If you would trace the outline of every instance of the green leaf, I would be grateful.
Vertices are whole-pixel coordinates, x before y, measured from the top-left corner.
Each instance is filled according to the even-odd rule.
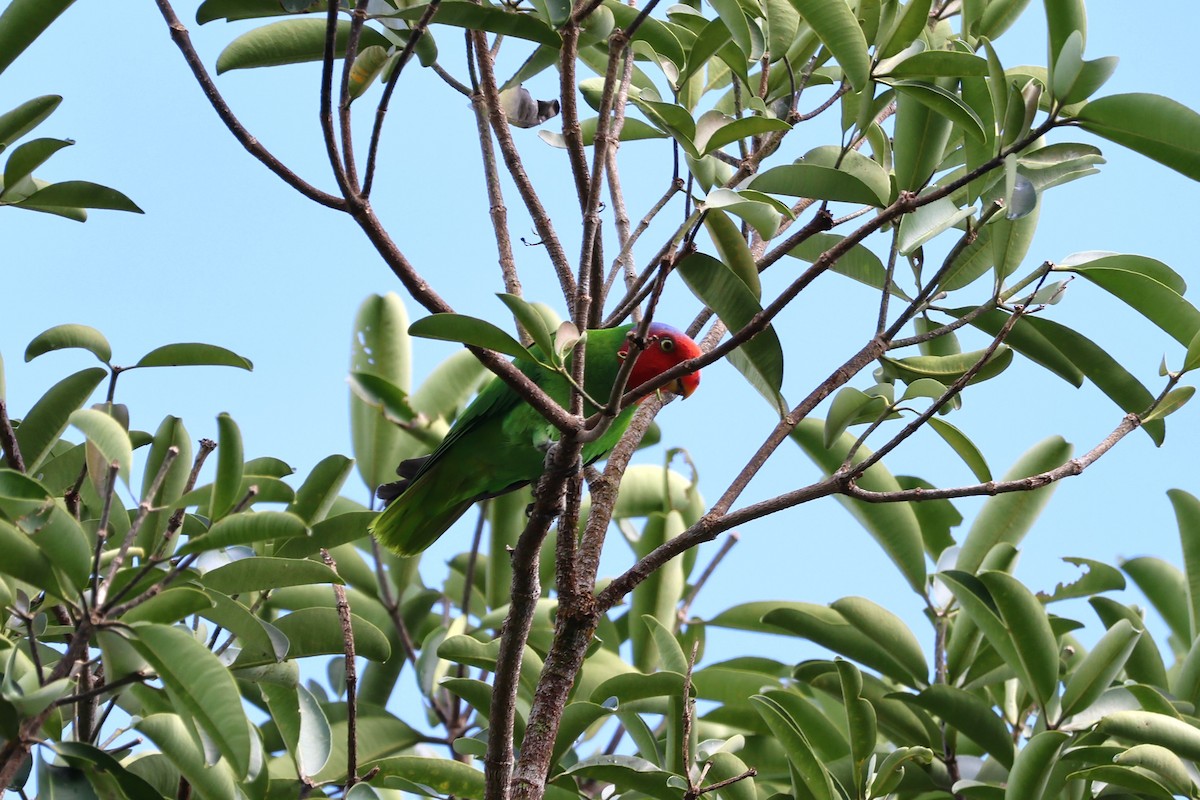
[[[1119,619],[1074,668],[1068,678],[1061,700],[1061,718],[1066,718],[1077,711],[1088,708],[1107,690],[1125,665],[1143,631],[1135,628],[1127,619]]]
[[[991,474],[983,455],[976,445],[957,428],[941,419],[933,417],[927,421],[931,428],[943,438],[968,466],[978,481],[982,483],[992,480]]]
[[[973,54],[959,51],[937,50],[929,50],[916,53],[894,64],[888,66],[886,71],[879,71],[885,66],[881,63],[876,72],[876,76],[885,76],[896,79],[942,77],[988,76],[987,60]]]
[[[1200,499],[1185,491],[1177,488],[1167,492],[1175,514],[1182,549],[1186,581],[1186,591],[1180,596],[1187,601],[1187,626],[1175,633],[1184,641],[1194,640],[1200,630]],[[1172,585],[1176,582],[1172,581],[1166,585]]]
[[[181,554],[207,551],[232,546],[307,537],[308,529],[303,520],[292,513],[280,511],[263,511],[254,513],[242,513],[229,516],[217,521],[204,535],[194,537],[180,550]]]
[[[283,20],[252,29],[236,38],[226,46],[217,59],[216,68],[218,74],[231,70],[264,67],[322,60],[324,54],[326,23],[324,19],[306,18]],[[374,46],[388,48],[392,45],[384,36],[372,27],[362,27],[359,49]],[[344,58],[351,22],[341,20],[338,25],[334,58]]]
[[[879,672],[903,684],[916,687],[924,685],[927,675],[927,668],[922,658],[918,665],[912,655],[896,654],[888,649],[887,643],[903,638],[901,634],[890,635],[885,642],[877,640],[861,628],[868,626],[861,608],[858,618],[858,625],[852,624],[837,610],[826,606],[804,603],[799,603],[789,606],[782,606],[766,612],[762,618],[763,623],[807,639]]]
[[[285,15],[295,13],[295,5],[305,6],[308,11],[325,13],[328,9],[328,0],[203,0],[196,12],[197,23],[201,25],[220,19],[232,22],[242,20]]]
[[[878,207],[884,205],[873,188],[851,173],[829,167],[811,164],[793,164],[774,167],[760,173],[747,185],[751,189],[771,194],[780,194],[788,196],[847,202]]]
[[[1081,275],[1112,294],[1136,310],[1187,348],[1200,331],[1200,312],[1181,296],[1186,287],[1180,277],[1164,264],[1141,256],[1113,254],[1089,260],[1081,263],[1074,257],[1055,267],[1057,271],[1068,271]],[[1086,258],[1092,254],[1081,254]]]
[[[14,578],[42,587],[51,595],[65,599],[73,597],[64,587],[70,588],[70,584],[66,583],[61,584],[53,563],[32,541],[30,536],[5,520],[0,519],[0,544],[6,557],[0,561],[0,572]]]
[[[243,777],[249,773],[251,744],[248,724],[237,687],[232,677],[215,655],[189,633],[178,628],[150,623],[133,623],[131,644],[155,669],[176,707],[186,710],[192,720],[212,741],[216,748],[229,763],[235,775]]]
[[[509,308],[516,320],[532,339],[534,343],[547,358],[552,358],[556,350],[554,346],[554,332],[550,327],[546,319],[533,304],[516,295],[501,292],[498,297]]]
[[[1020,750],[1010,772],[1004,794],[1004,800],[1042,800],[1052,769],[1057,765],[1062,748],[1070,735],[1061,731],[1041,731],[1033,736],[1026,746]]]
[[[897,94],[897,108],[893,141],[894,172],[897,188],[901,190],[917,190],[926,185],[942,161],[952,127],[951,119],[935,111],[912,94],[901,92]]]
[[[655,53],[670,60],[679,69],[683,69],[687,60],[679,39],[667,25],[652,16],[647,16],[643,20],[633,35],[633,42],[642,41],[649,45]],[[612,12],[617,26],[624,30],[628,30],[633,22],[640,14],[639,9],[631,7],[618,0],[604,0],[604,6]]]
[[[1110,565],[1090,559],[1074,557],[1063,557],[1064,562],[1081,567],[1084,571],[1083,575],[1074,581],[1058,583],[1052,593],[1039,592],[1038,596],[1043,604],[1082,597],[1087,597],[1107,591],[1119,591],[1126,588],[1126,583],[1120,572]]]
[[[1022,317],[1011,329],[1005,340],[1005,344],[1042,366],[1077,388],[1082,386],[1085,375],[1081,369],[1060,349],[1056,340],[1050,336],[1044,335],[1030,324],[1030,317]],[[998,335],[1011,316],[1007,312],[997,309],[977,316],[972,321],[972,325],[994,336]],[[970,307],[946,309],[954,317],[961,318],[974,310]]]
[[[1049,61],[1052,70],[1061,51],[1072,34],[1078,32],[1080,39],[1080,49],[1082,50],[1087,38],[1087,30],[1086,11],[1083,0],[1044,0],[1043,4],[1046,16],[1048,32]]]
[[[824,426],[823,445],[829,450],[850,425],[874,421],[888,409],[887,399],[881,397],[868,395],[855,388],[846,386],[839,390],[831,403]]]
[[[809,24],[839,64],[855,91],[863,91],[870,77],[870,59],[865,35],[849,5],[843,0],[791,0],[804,20]]]
[[[50,24],[72,4],[75,0],[12,0],[0,15],[0,72],[4,71],[20,54],[48,28]]]
[[[886,270],[878,256],[861,244],[856,244],[830,265],[830,270],[858,281],[875,289],[882,289],[886,281]],[[789,255],[811,263],[818,261],[822,255],[844,239],[840,234],[816,233],[788,252]],[[893,295],[906,299],[906,295],[893,283],[890,290]]]
[[[680,262],[676,269],[694,294],[718,315],[731,332],[736,332],[746,325],[761,308],[753,293],[742,280],[720,261],[701,253],[691,253]],[[742,352],[742,358],[736,358],[730,353],[730,361],[782,416],[788,411],[780,392],[783,376],[783,352],[779,339],[773,328],[769,326],[733,352]]]
[[[513,37],[555,47],[561,46],[561,37],[543,21],[532,15],[509,10],[504,7],[486,4],[479,5],[463,0],[447,0],[439,5],[432,22]],[[396,16],[402,19],[417,20],[427,11],[427,5],[422,4],[403,9]]]
[[[16,189],[22,180],[26,178],[52,155],[65,147],[73,145],[74,141],[45,138],[39,138],[23,144],[14,149],[6,162],[3,177],[4,186]],[[0,198],[4,197],[4,192],[0,190]]]
[[[1142,418],[1143,424],[1148,421],[1152,422],[1163,419],[1183,407],[1192,397],[1195,393],[1195,387],[1189,386],[1173,388],[1154,409],[1153,411]]]
[[[941,356],[912,356],[896,359],[881,356],[880,361],[885,376],[911,383],[921,379],[931,379],[948,386],[963,376],[987,355],[987,359],[967,384],[983,382],[1000,374],[1011,364],[1013,357],[1012,349],[1001,344],[988,356],[984,350]]]
[[[705,218],[706,223],[714,210],[723,210],[738,216],[751,225],[765,241],[771,239],[778,230],[783,214],[775,204],[772,197],[748,190],[746,194],[725,189],[715,189],[709,193],[704,202],[705,207],[711,211]],[[747,283],[754,291],[758,281],[758,273],[755,265],[752,278]],[[724,260],[729,263],[721,249],[721,244],[713,237]],[[745,244],[745,240],[738,231],[735,238]],[[761,291],[757,290],[755,295],[761,298]],[[747,263],[754,264],[752,256]],[[746,269],[745,273],[749,276],[750,270]]]
[[[156,348],[143,356],[134,366],[139,368],[148,367],[193,366],[227,366],[252,371],[253,365],[251,361],[225,348],[205,343],[173,343]]]
[[[766,0],[763,4],[767,26],[767,47],[770,63],[775,64],[786,56],[799,31],[800,19],[799,13],[789,0]]]
[[[417,320],[407,329],[410,335],[419,337],[457,342],[492,350],[512,356],[536,360],[532,354],[508,333],[486,321],[469,316],[451,313],[439,313]]]
[[[13,205],[27,209],[53,212],[59,209],[105,209],[139,213],[145,213],[125,195],[114,189],[87,181],[73,180],[46,185]]]
[[[761,694],[750,698],[752,703],[769,728],[774,739],[784,748],[792,776],[793,796],[811,798],[815,800],[834,800],[840,796],[834,787],[832,778],[804,734],[783,708],[774,700]]]
[[[697,123],[696,147],[701,156],[709,154],[737,141],[770,132],[791,130],[791,125],[782,120],[760,116],[750,116],[739,119],[733,119],[717,112],[707,112]],[[720,114],[724,121],[706,137],[705,118],[710,114]]]
[[[1168,680],[1162,657],[1152,636],[1142,636],[1137,641],[1131,654],[1126,662],[1125,673],[1130,680],[1166,689]],[[1127,619],[1136,630],[1144,630],[1146,626],[1142,615],[1139,610],[1121,604],[1109,598],[1094,595],[1088,601],[1107,628],[1112,627],[1121,619]]]
[[[328,762],[332,749],[332,730],[328,720],[318,701],[308,689],[301,685],[290,687],[261,682],[260,687],[271,714],[272,720],[276,723],[288,752],[296,764],[300,776],[307,778],[320,772]]]
[[[1166,97],[1145,93],[1130,93],[1106,96],[1089,102],[1075,116],[1081,127],[1097,135],[1127,147],[1195,180],[1200,180],[1200,114]]]
[[[68,764],[93,778],[102,776],[106,783],[110,780],[120,792],[120,796],[125,800],[161,800],[162,795],[143,778],[133,772],[111,755],[103,750],[92,745],[73,741],[57,741],[50,745],[57,754]],[[93,789],[99,789],[98,782],[93,780]]]
[[[880,545],[899,569],[915,592],[923,595],[926,575],[923,542],[919,523],[910,503],[868,503],[839,496],[838,499]],[[801,422],[790,435],[827,476],[841,467],[855,439],[850,434],[843,434],[833,447],[828,449],[823,446],[823,421],[810,416]],[[881,462],[870,467],[858,480],[857,484],[866,491],[881,492],[899,491],[900,487],[895,478]],[[860,446],[852,463],[858,463],[871,456],[871,450]]]
[[[25,102],[0,115],[0,150],[4,149],[33,129],[48,117],[61,103],[61,95],[44,95]]]
[[[1182,642],[1192,641],[1193,613],[1191,598],[1192,591],[1184,574],[1178,567],[1160,558],[1145,556],[1122,561],[1119,566],[1133,581],[1168,625],[1170,632]],[[1192,538],[1197,533],[1191,521],[1195,510],[1196,500],[1189,494],[1177,489],[1167,490],[1176,506],[1177,521],[1182,529],[1184,522],[1183,516],[1189,517],[1188,532],[1180,537],[1185,547],[1184,563],[1196,566],[1195,559],[1198,554],[1193,549],[1199,540]]]
[[[879,42],[876,52],[879,56],[890,57],[907,48],[927,28],[932,0],[909,0],[902,11],[897,13],[889,31]]]
[[[107,364],[111,358],[111,345],[100,331],[89,326],[78,324],[65,324],[52,327],[36,336],[27,346],[24,356],[26,363],[50,351],[75,348],[87,350],[92,353],[102,362]]]
[[[411,342],[408,334],[409,320],[402,300],[394,292],[383,295],[369,295],[359,307],[355,319],[351,346],[350,369],[352,377],[359,373],[369,374],[395,388],[401,399],[411,388]],[[380,485],[394,479],[396,467],[403,459],[417,454],[415,443],[387,418],[387,414],[371,401],[352,391],[350,402],[350,414],[352,449],[360,476],[371,491]],[[411,415],[401,415],[402,419],[411,419]]]
[[[901,255],[909,255],[938,235],[974,216],[976,210],[972,205],[960,209],[950,197],[945,197],[924,205],[901,218],[898,248]]]
[[[237,785],[239,778],[234,773],[229,763],[208,764],[203,746],[194,739],[187,725],[180,716],[170,713],[154,713],[136,721],[133,727],[148,737],[167,757],[179,772],[196,791],[206,798],[236,797],[238,793]],[[249,744],[247,735],[246,749],[248,756]],[[236,704],[236,709],[240,712],[241,704]]]
[[[657,666],[667,668],[667,660],[671,653],[660,654],[654,627],[642,623],[645,617],[654,618],[671,632],[675,629],[678,605],[686,590],[686,580],[681,559],[674,559],[661,569],[656,571],[634,588],[630,599],[632,662],[639,671],[650,672]],[[637,556],[642,557],[682,533],[688,526],[678,511],[650,513],[637,545]]]
[[[133,461],[132,446],[128,433],[117,420],[108,414],[94,409],[81,409],[73,412],[69,418],[69,423],[84,433],[90,443],[100,452],[106,463],[116,462],[119,466],[118,475],[128,484]]]
[[[839,599],[830,604],[849,624],[883,647],[921,684],[927,682],[929,669],[922,648],[916,637],[904,622],[892,612],[865,598],[852,596]]]
[[[1021,668],[1028,677],[1028,690],[1044,710],[1055,693],[1058,681],[1058,645],[1044,607],[1030,590],[1009,574],[997,571],[984,571],[978,576],[988,589],[1011,638],[1012,644],[1020,660]]]
[[[1192,760],[1200,759],[1200,730],[1184,721],[1166,715],[1140,710],[1122,710],[1109,714],[1101,720],[1096,729],[1099,733],[1140,744],[1155,744],[1165,747],[1180,756]]]
[[[231,511],[243,498],[241,491],[244,464],[242,440],[238,424],[226,413],[222,413],[217,416],[218,430],[217,469],[212,491],[210,513],[212,520],[219,520]]]
[[[892,696],[897,699],[928,710],[969,738],[1004,766],[1011,768],[1015,755],[1015,748],[1008,727],[989,702],[970,692],[945,684],[933,684],[916,695],[897,693]]]
[[[1125,412],[1139,414],[1144,412],[1154,400],[1154,396],[1143,384],[1093,341],[1073,330],[1051,320],[1026,316],[1025,321],[1051,342],[1080,369],[1089,380]],[[1162,420],[1151,420],[1141,426],[1156,444],[1161,444],[1165,436],[1165,426]]]
[[[970,573],[979,569],[985,557],[999,543],[1017,545],[1024,537],[1055,489],[1056,484],[1050,484],[1037,489],[993,496],[986,501],[962,544],[956,565],[957,569]],[[1050,437],[1037,444],[1023,455],[1002,477],[1002,481],[1015,480],[1044,472],[1059,466],[1069,458],[1074,448],[1060,437]]]
[[[293,659],[316,655],[340,655],[344,653],[344,645],[340,622],[336,609],[315,607],[296,610],[273,621],[275,625],[292,644],[287,657]],[[389,658],[391,649],[386,636],[374,625],[356,614],[351,613],[351,625],[357,654],[372,661],[383,662]]]
[[[16,432],[16,437],[28,471],[35,472],[41,465],[69,423],[70,415],[83,404],[107,374],[103,368],[94,367],[76,373],[58,382],[41,397],[24,417]]]
[[[719,209],[709,209],[704,216],[704,225],[722,262],[743,281],[753,294],[756,301],[761,300],[761,285],[756,262],[743,235],[739,226]]]
[[[978,115],[961,97],[935,84],[905,80],[888,81],[900,95],[907,96],[926,106],[929,110],[949,120],[966,135],[980,142],[986,141],[984,126]]]
[[[295,495],[295,499],[287,510],[310,525],[325,519],[337,498],[340,490],[353,466],[353,460],[341,455],[329,455],[316,465]]]
[[[1195,786],[1187,765],[1172,751],[1159,745],[1151,744],[1140,744],[1132,747],[1114,759],[1115,764],[1122,766],[1141,767],[1154,773],[1163,780],[1169,794],[1173,796],[1195,796]]]
[[[227,595],[233,595],[293,586],[306,586],[320,584],[344,584],[342,578],[325,564],[308,560],[257,556],[234,561],[205,573],[202,580],[204,586]]]

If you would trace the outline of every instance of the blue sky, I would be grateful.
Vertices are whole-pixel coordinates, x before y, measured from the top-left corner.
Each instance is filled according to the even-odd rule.
[[[216,435],[215,415],[226,410],[242,425],[246,454],[282,457],[302,476],[327,453],[349,453],[346,373],[354,312],[365,296],[400,288],[351,220],[300,198],[244,152],[224,130],[185,68],[153,3],[78,3],[0,78],[0,108],[40,94],[62,93],[65,102],[36,134],[77,140],[41,170],[46,180],[89,179],[119,188],[147,211],[144,216],[97,211],[85,225],[12,209],[0,212],[3,247],[0,334],[11,411],[20,415],[54,380],[91,364],[82,352],[52,353],[26,365],[21,356],[30,338],[54,323],[79,322],[101,329],[112,341],[115,363],[129,363],[164,342],[201,341],[224,345],[254,361],[253,373],[213,368],[138,371],[121,377],[117,398],[131,405],[133,426],[152,431],[166,413],[182,416],[193,438]],[[434,287],[457,309],[505,324],[504,308],[490,294],[500,289],[470,109],[427,71],[415,69],[404,80],[385,133],[375,206],[393,236]],[[1039,590],[1077,574],[1058,558],[1080,555],[1106,561],[1148,553],[1179,561],[1178,538],[1165,490],[1175,486],[1200,494],[1194,454],[1200,441],[1199,403],[1170,418],[1164,448],[1137,432],[1083,476],[1064,483],[1028,539],[1017,575]],[[895,610],[929,643],[919,603],[870,538],[830,499],[752,524],[692,610],[703,617],[748,600],[785,599],[826,603],[846,595],[864,595]],[[1090,249],[1145,253],[1196,279],[1193,242],[1200,187],[1160,166],[1078,131],[1053,137],[1099,144],[1109,161],[1100,175],[1048,192],[1027,267]],[[979,443],[997,475],[1034,443],[1057,433],[1085,452],[1117,425],[1122,414],[1094,388],[1075,389],[1028,363],[1017,363],[1004,378],[974,389],[951,420]],[[1197,13],[1185,0],[1155,3],[1151,14],[1116,0],[1091,2],[1087,56],[1121,55],[1121,66],[1102,94],[1153,90],[1200,109],[1200,93],[1188,70]],[[722,363],[706,370],[700,392],[660,417],[667,443],[686,446],[698,466],[703,494],[714,500],[775,423],[771,411],[732,369]],[[308,180],[333,190],[316,120],[316,69],[296,67],[224,74],[217,83],[248,129]],[[865,340],[878,302],[868,290],[832,276],[813,287],[777,324],[789,356],[784,390],[793,403]],[[1146,321],[1078,280],[1049,315],[1093,337],[1153,389],[1161,356],[1181,364],[1182,349]],[[563,156],[537,139],[535,130],[514,132],[572,253],[574,196]],[[663,144],[637,143],[622,149],[626,189],[638,217],[671,177],[669,152]],[[887,462],[894,472],[920,475],[940,485],[971,483],[970,473],[937,438],[921,435]],[[797,448],[787,443],[742,499],[748,503],[809,482],[817,472]],[[1041,4],[1032,3],[1022,23],[998,43],[1005,65],[1046,62]],[[517,244],[518,263],[530,299],[561,300],[542,251]],[[189,3],[178,8],[210,69],[223,45],[251,24],[194,26]],[[695,300],[677,283],[659,317],[684,327],[698,309]],[[455,348],[441,343],[418,343],[413,371],[417,381]],[[427,557],[431,581],[441,576],[440,559],[467,546],[462,527]],[[753,648],[787,661],[813,653],[800,643],[769,646],[759,640]],[[511,191],[508,198],[513,236],[536,237]],[[442,31],[438,41],[458,75],[458,34]],[[782,263],[765,279],[769,291],[794,274],[795,263]],[[532,87],[536,96],[551,96],[553,79],[544,75]],[[609,563],[613,573],[629,561],[619,544]],[[346,493],[365,502],[366,490],[352,478]],[[983,501],[959,502],[968,522]],[[1090,610],[1076,606],[1070,611],[1092,625]],[[805,138],[802,151],[827,140]]]

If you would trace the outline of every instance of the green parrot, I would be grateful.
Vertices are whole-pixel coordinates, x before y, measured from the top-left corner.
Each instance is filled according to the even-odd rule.
[[[390,503],[371,525],[371,531],[383,545],[403,556],[414,556],[429,547],[475,502],[512,491],[537,479],[542,474],[546,451],[559,432],[504,382],[495,377],[463,412],[431,455],[404,461],[396,471],[403,480],[379,487],[377,495]],[[585,393],[596,400],[609,397],[623,360],[629,356],[631,343],[627,335],[633,326],[588,330],[585,346]],[[639,351],[626,386],[637,387],[677,364],[702,354],[697,344],[686,335],[665,324],[650,324],[644,350]],[[558,403],[565,406],[570,400],[570,384],[564,375],[520,358],[513,363]],[[623,409],[603,436],[583,446],[582,461],[589,464],[607,455],[626,431],[637,404]],[[664,388],[685,398],[697,388],[701,374],[696,370]],[[597,410],[585,402],[585,415]]]

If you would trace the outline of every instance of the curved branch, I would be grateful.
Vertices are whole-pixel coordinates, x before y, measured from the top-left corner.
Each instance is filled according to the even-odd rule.
[[[345,211],[346,205],[343,199],[318,189],[302,179],[282,163],[249,133],[233,113],[215,85],[203,64],[191,41],[189,32],[177,16],[169,0],[155,0],[168,27],[172,38],[211,105],[234,137],[248,152],[290,186],[306,197],[324,206]]]

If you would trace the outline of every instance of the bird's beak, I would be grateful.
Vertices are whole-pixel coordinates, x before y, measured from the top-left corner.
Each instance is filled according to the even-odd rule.
[[[683,376],[670,385],[670,390],[684,399],[686,399],[695,391],[699,384],[700,380],[700,376],[699,371]]]

